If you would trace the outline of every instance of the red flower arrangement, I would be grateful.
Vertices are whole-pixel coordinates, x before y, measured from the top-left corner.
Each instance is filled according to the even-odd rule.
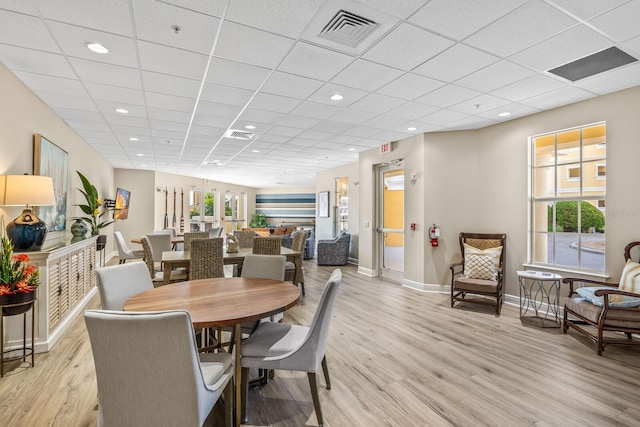
[[[0,296],[34,292],[40,283],[39,276],[39,271],[34,265],[28,264],[29,258],[27,254],[13,254],[13,246],[9,239],[2,237],[0,252]]]

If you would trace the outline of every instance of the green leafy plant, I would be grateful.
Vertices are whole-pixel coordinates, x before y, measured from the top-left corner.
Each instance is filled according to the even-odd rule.
[[[556,201],[556,231],[573,232],[578,232],[578,201]],[[581,217],[581,221],[580,228],[581,232],[586,232],[592,227],[598,232],[604,232],[605,218],[603,213],[597,208],[591,204],[585,201],[580,201]],[[551,205],[548,208],[548,217],[549,231],[552,231],[552,215],[553,213]]]
[[[264,214],[257,213],[252,215],[252,218],[249,226],[251,227],[258,228],[267,227],[268,223],[267,220],[267,216]]]
[[[101,229],[113,223],[114,221],[101,220],[101,218],[111,210],[104,205],[102,199],[99,198],[97,190],[83,174],[78,171],[76,171],[79,176],[83,186],[83,189],[78,189],[84,196],[87,204],[77,204],[86,216],[78,217],[73,219],[81,219],[87,223],[91,230],[91,236],[99,235]]]
[[[34,265],[26,264],[29,260],[28,255],[24,253],[13,255],[13,246],[10,240],[2,236],[0,251],[0,296],[22,293],[29,293],[34,291],[40,283],[39,278],[39,271]]]

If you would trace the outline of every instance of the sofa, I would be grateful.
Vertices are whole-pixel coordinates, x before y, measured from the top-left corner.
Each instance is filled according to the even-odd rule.
[[[350,243],[350,234],[346,231],[342,231],[338,236],[333,239],[326,239],[318,240],[317,245],[317,261],[318,265],[345,265],[348,263],[348,259]]]
[[[314,233],[310,230],[302,230],[307,233],[307,239],[305,243],[305,247],[303,255],[303,259],[306,260],[310,259],[314,257],[314,252],[315,242]],[[282,243],[281,243],[283,247],[292,248],[293,238],[291,234],[282,236]]]

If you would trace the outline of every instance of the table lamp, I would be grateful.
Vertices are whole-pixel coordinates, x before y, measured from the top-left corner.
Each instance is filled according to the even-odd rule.
[[[6,228],[7,235],[12,242],[16,251],[35,251],[40,250],[45,239],[47,231],[46,223],[40,220],[32,211],[31,206],[56,205],[52,178],[46,176],[26,175],[8,175],[0,176],[0,206],[26,206],[22,214],[9,223]]]

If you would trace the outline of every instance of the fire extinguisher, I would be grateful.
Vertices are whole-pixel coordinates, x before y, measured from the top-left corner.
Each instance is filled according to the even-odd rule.
[[[432,247],[438,247],[438,239],[440,235],[440,228],[435,223],[430,227],[429,228],[429,232],[428,230],[430,242]]]

